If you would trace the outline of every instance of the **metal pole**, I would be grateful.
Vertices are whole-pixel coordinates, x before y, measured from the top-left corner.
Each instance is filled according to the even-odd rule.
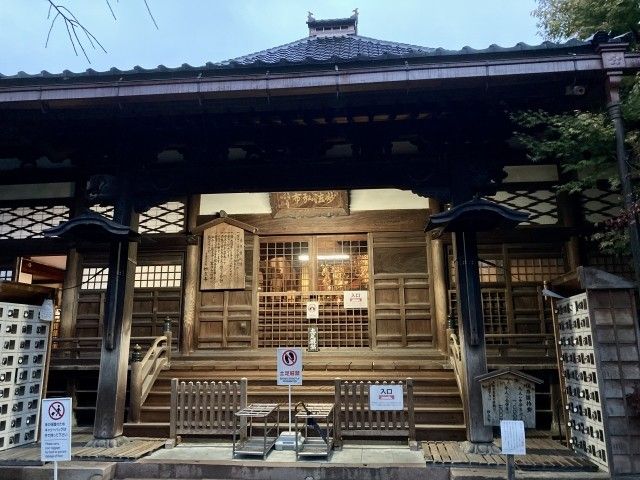
[[[58,468],[57,461],[54,461],[54,480],[57,480],[58,478]]]
[[[292,432],[292,424],[291,409],[292,411],[291,404],[291,397],[292,387],[290,384],[288,387],[288,412],[289,428],[289,432]]]

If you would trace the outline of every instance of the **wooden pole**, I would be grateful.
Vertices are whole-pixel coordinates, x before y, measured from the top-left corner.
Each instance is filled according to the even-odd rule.
[[[137,242],[128,240],[120,240],[112,242],[109,259],[109,273],[105,304],[104,324],[94,427],[94,439],[87,444],[93,447],[116,447],[128,441],[122,436],[123,430],[129,350],[131,332],[134,276],[137,259]],[[115,201],[114,220],[123,225],[128,225],[132,230],[137,231],[139,215],[133,211],[132,199],[125,190]]]
[[[435,334],[435,344],[440,351],[447,352],[448,348],[447,321],[448,299],[446,284],[446,257],[444,251],[444,246],[441,239],[431,239],[429,243],[430,247],[431,257],[430,281],[433,291],[433,313],[432,318],[435,322],[434,328]],[[439,202],[437,200],[430,198],[429,203],[431,215],[441,211]]]
[[[460,333],[460,345],[462,357],[463,381],[465,385],[467,394],[463,396],[466,417],[467,441],[467,453],[489,453],[485,451],[492,448],[493,436],[492,428],[484,425],[483,419],[481,386],[476,377],[487,372],[486,353],[484,333],[484,326],[478,265],[476,232],[457,232],[453,234],[456,260],[457,303]]]
[[[60,337],[66,338],[75,337],[75,332],[78,302],[80,289],[80,285],[82,280],[82,255],[75,249],[71,249],[67,255],[66,267],[63,285],[61,305],[60,326]]]
[[[200,195],[194,195],[189,198],[187,209],[187,224],[188,244],[186,250],[184,283],[183,287],[184,297],[182,316],[181,349],[183,354],[189,354],[194,350],[196,317],[197,311],[198,287],[200,264],[200,247],[199,236],[190,234],[197,225],[197,219],[200,208]]]

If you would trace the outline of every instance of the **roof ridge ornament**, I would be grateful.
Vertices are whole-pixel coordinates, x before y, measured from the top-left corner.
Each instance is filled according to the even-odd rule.
[[[346,18],[330,19],[316,19],[313,13],[309,11],[306,22],[309,28],[309,37],[334,37],[352,35],[357,35],[357,25],[359,13],[358,8],[354,8],[352,16]]]

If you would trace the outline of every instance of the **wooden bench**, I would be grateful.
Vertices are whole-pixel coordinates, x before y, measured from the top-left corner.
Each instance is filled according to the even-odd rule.
[[[206,436],[233,435],[234,427],[234,413],[247,406],[247,379],[243,377],[240,381],[212,382],[181,382],[174,377],[171,382],[170,437],[165,447],[171,448],[181,441],[181,435],[192,436]]]
[[[344,437],[365,437],[370,438],[407,437],[409,446],[413,451],[418,449],[416,438],[413,392],[413,380],[409,378],[405,382],[369,381],[352,381],[335,379],[335,406],[334,410],[335,444],[337,448],[342,448]],[[369,390],[371,385],[403,385],[404,411],[372,411],[369,407]]]

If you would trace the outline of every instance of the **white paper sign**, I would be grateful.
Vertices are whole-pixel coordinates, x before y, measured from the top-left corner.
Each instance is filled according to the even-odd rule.
[[[318,319],[319,317],[319,302],[317,301],[308,301],[306,305],[306,318],[309,319]]]
[[[72,403],[71,398],[54,398],[52,399],[43,399],[41,413],[41,461],[71,461],[71,415]]]
[[[525,440],[525,435],[524,422],[519,420],[502,420],[500,423],[502,451],[502,454],[522,455],[526,455]]]
[[[298,348],[277,348],[277,368],[278,372],[277,377],[277,385],[302,385],[302,349]]]
[[[39,316],[39,319],[43,321],[53,321],[54,317],[54,307],[53,300],[49,299],[45,299],[42,304]]]
[[[343,297],[344,309],[368,309],[368,291],[364,290],[360,290],[358,291],[344,291]]]
[[[398,411],[403,410],[403,385],[371,384],[369,390],[369,408],[373,411]]]

